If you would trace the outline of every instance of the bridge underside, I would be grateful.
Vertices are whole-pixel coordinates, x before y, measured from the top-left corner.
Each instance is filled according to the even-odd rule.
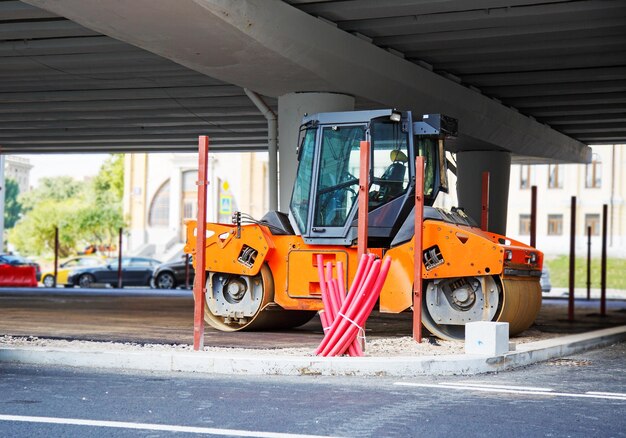
[[[267,122],[242,89],[257,91],[275,111],[279,96],[298,91],[340,92],[356,96],[356,108],[392,106],[426,112],[444,112],[460,119],[461,135],[457,150],[502,150],[512,152],[514,162],[585,161],[590,154],[586,144],[623,142],[626,138],[626,48],[626,6],[621,2],[581,2],[517,0],[483,0],[469,4],[463,1],[388,1],[381,5],[367,0],[310,2],[305,0],[257,1],[179,0],[174,10],[168,0],[141,0],[111,3],[92,0],[0,1],[0,144],[2,153],[194,150],[198,134],[210,134],[214,150],[265,150],[267,146]]]

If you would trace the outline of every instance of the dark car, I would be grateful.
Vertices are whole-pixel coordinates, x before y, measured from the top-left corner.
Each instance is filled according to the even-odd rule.
[[[31,266],[35,267],[36,280],[40,282],[41,276],[41,272],[40,265],[25,258],[21,256],[12,254],[0,254],[0,264],[6,264],[16,266]]]
[[[118,258],[109,258],[104,265],[86,267],[74,270],[68,277],[68,284],[85,288],[90,287],[95,284],[108,284],[114,287],[118,285]],[[162,262],[154,259],[143,257],[122,257],[122,286],[149,286],[154,268]]]
[[[544,265],[542,270],[542,274],[540,280],[541,287],[542,293],[549,293],[551,290],[551,282],[549,269]]]
[[[183,254],[181,257],[165,263],[158,265],[153,272],[153,287],[160,289],[172,289],[186,286],[186,262],[187,256]],[[195,272],[191,262],[191,257],[188,257],[189,286],[193,285],[194,276]]]

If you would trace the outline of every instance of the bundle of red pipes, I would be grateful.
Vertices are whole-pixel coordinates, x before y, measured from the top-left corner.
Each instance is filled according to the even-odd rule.
[[[324,272],[323,259],[322,255],[317,255],[317,263],[324,310],[319,313],[325,333],[325,337],[316,351],[316,355],[327,356],[340,356],[347,352],[351,356],[362,356],[363,352],[357,337],[363,330],[363,326],[371,313],[381,291],[390,267],[391,259],[387,256],[383,262],[377,260],[375,255],[370,254],[362,256],[353,282],[347,294],[345,292],[345,276],[342,262],[337,262],[337,279],[332,279],[332,263],[326,263],[326,272]]]

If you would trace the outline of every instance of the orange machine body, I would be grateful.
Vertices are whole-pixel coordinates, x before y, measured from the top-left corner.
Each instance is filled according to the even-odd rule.
[[[258,274],[263,264],[268,264],[273,278],[275,303],[287,310],[319,310],[323,308],[317,268],[317,256],[322,255],[324,263],[342,261],[346,268],[348,288],[355,274],[358,262],[357,247],[307,245],[299,235],[272,235],[267,227],[253,224],[241,226],[209,223],[207,227],[206,259],[207,271],[253,276]],[[457,225],[428,219],[424,223],[423,246],[422,251],[437,251],[436,263],[423,264],[423,280],[471,276],[504,276],[507,269],[515,276],[515,272],[542,271],[542,253],[520,242],[513,241],[503,236],[483,231],[475,227]],[[413,264],[413,240],[390,249],[369,249],[379,255],[385,254],[392,258],[391,270],[380,297],[380,311],[398,314],[412,306]],[[196,250],[196,221],[188,221],[185,253],[194,254]]]

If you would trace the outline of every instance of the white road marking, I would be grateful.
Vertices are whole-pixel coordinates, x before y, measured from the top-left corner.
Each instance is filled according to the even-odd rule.
[[[596,395],[616,396],[622,397],[626,397],[626,393],[622,393],[604,392],[600,392],[590,391],[585,394]]]
[[[528,395],[540,395],[564,397],[585,398],[614,399],[613,400],[626,400],[626,395],[611,395],[591,394],[587,393],[583,394],[569,393],[546,391],[522,390],[514,389],[505,389],[480,386],[465,386],[449,384],[425,384],[405,382],[395,382],[394,385],[401,386],[432,388],[444,389],[463,390],[497,393],[523,394]]]
[[[501,389],[507,389],[525,391],[531,391],[550,392],[554,390],[549,388],[533,387],[510,386],[508,385],[494,385],[478,383],[467,383],[461,382],[457,383],[445,382],[441,382],[440,385],[451,386],[480,387],[488,388]]]
[[[7,415],[0,414],[0,421],[10,421],[69,425],[131,429],[192,433],[213,435],[266,438],[331,438],[326,436],[269,432],[240,430],[185,426],[144,423],[137,423],[114,421],[104,421],[68,418],[45,417],[29,416]]]

